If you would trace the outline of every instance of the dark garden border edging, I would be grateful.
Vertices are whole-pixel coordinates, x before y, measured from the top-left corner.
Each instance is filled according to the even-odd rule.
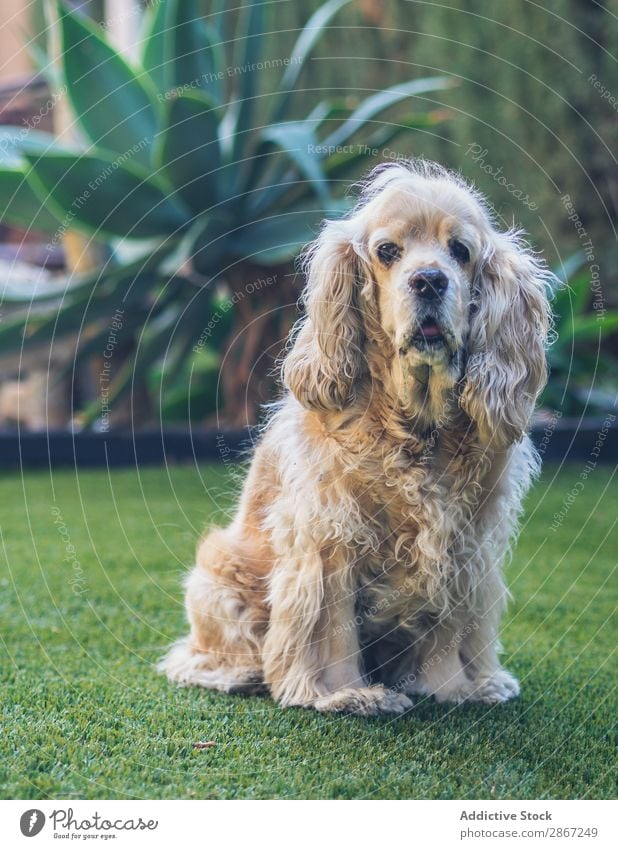
[[[55,431],[45,432],[0,432],[0,468],[44,468],[77,467],[81,468],[122,467],[169,464],[237,459],[252,447],[252,431],[248,429],[229,430],[174,428],[166,428],[162,430],[152,429],[118,429],[103,433]]]
[[[0,469],[78,467],[82,468],[123,467],[213,461],[227,462],[247,454],[257,435],[257,429],[207,430],[180,428],[166,428],[162,430],[118,430],[105,433],[34,432],[3,431],[0,435]],[[567,419],[553,420],[546,425],[536,425],[532,431],[532,437],[544,461],[576,460],[609,463],[618,463],[618,422],[615,416],[609,415],[604,419]]]

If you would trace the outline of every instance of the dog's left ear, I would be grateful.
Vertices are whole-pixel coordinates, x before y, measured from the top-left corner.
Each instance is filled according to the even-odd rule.
[[[295,339],[293,347],[283,362],[282,375],[284,384],[306,408],[314,410],[341,410],[354,400],[356,384],[365,367],[363,348],[363,330],[357,297],[360,275],[359,258],[353,245],[350,220],[326,222],[319,236],[305,254],[305,266],[308,272],[308,282],[304,297],[306,313]]]
[[[551,275],[542,261],[526,248],[515,233],[495,234],[479,265],[473,297],[471,322],[466,371],[460,402],[462,408],[476,424],[482,441],[488,447],[503,449],[520,440],[528,427],[537,397],[545,384],[547,375],[545,350],[551,315],[546,290]]]

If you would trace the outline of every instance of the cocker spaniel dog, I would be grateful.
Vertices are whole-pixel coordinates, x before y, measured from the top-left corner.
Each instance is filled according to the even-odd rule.
[[[380,166],[370,174],[355,210],[344,220],[327,221],[305,257],[308,279],[304,300],[306,309],[281,370],[286,390],[258,443],[233,522],[226,528],[211,530],[202,540],[185,591],[190,634],[174,646],[160,665],[172,681],[232,692],[267,690],[282,704],[363,715],[399,714],[412,707],[411,695],[434,695],[438,701],[499,703],[518,695],[518,681],[499,663],[499,628],[507,594],[501,566],[539,460],[525,431],[546,376],[544,349],[550,320],[546,289],[550,273],[514,232],[498,232],[482,198],[458,177],[436,165],[424,161]]]

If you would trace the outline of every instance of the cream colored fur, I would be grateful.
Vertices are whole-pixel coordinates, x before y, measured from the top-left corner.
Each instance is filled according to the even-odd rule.
[[[379,167],[369,176],[355,211],[345,220],[328,222],[307,253],[306,313],[295,332],[281,371],[287,391],[273,414],[258,445],[232,525],[209,532],[199,545],[196,565],[187,582],[187,610],[191,631],[160,664],[171,680],[231,692],[269,691],[281,704],[368,715],[403,712],[412,706],[411,695],[434,695],[438,700],[500,702],[518,694],[518,682],[500,665],[498,636],[506,595],[502,566],[525,494],[537,469],[537,457],[525,432],[545,376],[544,346],[550,321],[545,291],[549,273],[514,232],[498,232],[483,200],[458,177],[429,162]],[[424,302],[410,283],[420,268],[440,269],[449,286],[436,303]],[[439,324],[441,338],[428,345],[421,329],[423,319]],[[400,255],[387,265],[379,254],[386,241],[396,245]],[[454,255],[454,239],[469,251],[469,261]]]

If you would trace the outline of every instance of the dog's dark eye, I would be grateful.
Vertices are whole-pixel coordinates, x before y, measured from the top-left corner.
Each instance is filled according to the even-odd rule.
[[[458,262],[464,264],[470,261],[470,254],[468,248],[461,242],[453,239],[449,243],[449,250],[452,257]]]
[[[400,250],[398,246],[391,242],[386,242],[379,245],[377,249],[377,255],[379,259],[384,265],[389,266],[400,257]]]

